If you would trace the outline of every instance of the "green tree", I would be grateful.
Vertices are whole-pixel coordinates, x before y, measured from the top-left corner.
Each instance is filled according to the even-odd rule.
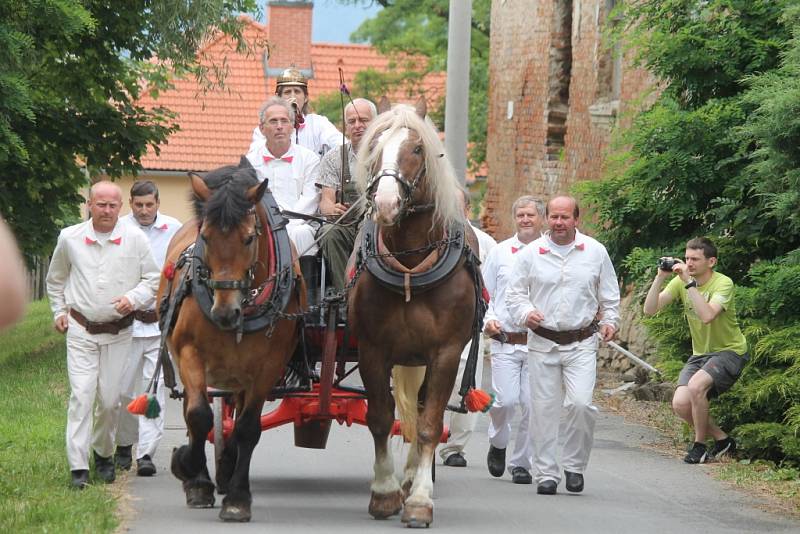
[[[4,183],[0,191],[0,212],[9,222],[26,254],[47,253],[60,227],[76,219],[80,188],[88,184],[87,174],[101,170],[112,176],[136,172],[147,146],[159,146],[176,127],[167,108],[146,109],[136,103],[143,90],[154,92],[169,86],[170,76],[195,75],[207,86],[223,83],[224,66],[198,62],[197,52],[213,30],[232,35],[240,51],[247,48],[237,16],[240,11],[255,11],[255,0],[190,0],[182,3],[165,0],[138,0],[124,3],[95,0],[0,0],[0,174]]]
[[[793,0],[648,0],[626,4],[621,11],[624,23],[616,36],[632,47],[639,63],[661,79],[661,92],[652,107],[637,116],[617,140],[618,149],[608,160],[603,181],[580,184],[578,191],[599,215],[596,230],[640,298],[651,282],[656,258],[664,254],[681,255],[685,241],[700,234],[713,238],[720,248],[720,271],[732,277],[737,285],[737,308],[752,358],[736,385],[713,405],[714,416],[739,439],[741,451],[751,457],[800,464],[800,354],[795,345],[800,326],[800,144],[800,8]],[[642,321],[658,344],[659,367],[675,378],[687,353],[688,332],[679,306]]]
[[[338,0],[342,3],[355,5],[376,3],[383,7],[374,17],[363,22],[350,38],[357,42],[369,42],[382,53],[393,58],[389,73],[380,73],[373,70],[358,73],[350,85],[351,94],[374,99],[398,88],[412,96],[423,93],[420,83],[426,73],[446,70],[449,6],[449,0]],[[469,104],[469,166],[475,169],[485,160],[486,144],[489,43],[491,0],[472,0],[471,62]],[[315,110],[338,122],[342,121],[338,94],[320,95],[314,102]],[[445,102],[443,96],[441,102],[429,102],[432,117],[442,128]],[[424,62],[409,60],[414,57],[426,58]]]

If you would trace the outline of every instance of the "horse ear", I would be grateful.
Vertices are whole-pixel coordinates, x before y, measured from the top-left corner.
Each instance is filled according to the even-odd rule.
[[[252,165],[248,158],[244,155],[242,155],[240,159],[239,166],[240,169],[250,169],[254,167]]]
[[[260,202],[262,198],[268,187],[268,180],[265,179],[263,182],[248,189],[245,196],[248,200],[254,204],[256,204]]]
[[[201,201],[205,202],[209,199],[211,195],[211,191],[206,184],[202,177],[198,174],[194,172],[189,172],[188,175],[190,179],[192,190],[193,188],[194,193]]]
[[[419,117],[425,119],[427,112],[427,105],[426,100],[424,96],[420,96],[415,105],[415,110]]]
[[[391,104],[387,96],[383,95],[380,100],[378,104],[377,109],[379,114],[389,111],[391,108]]]

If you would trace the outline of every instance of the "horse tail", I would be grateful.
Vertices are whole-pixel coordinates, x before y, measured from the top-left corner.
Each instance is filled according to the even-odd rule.
[[[418,394],[425,377],[426,366],[397,366],[393,367],[392,374],[394,387],[393,392],[401,425],[402,433],[405,440],[411,442],[416,440],[417,433],[418,403]]]

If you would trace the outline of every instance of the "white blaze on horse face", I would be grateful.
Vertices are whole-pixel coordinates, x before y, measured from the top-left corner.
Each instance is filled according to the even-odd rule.
[[[401,198],[399,184],[393,176],[383,176],[379,181],[375,196],[375,202],[379,222],[386,224],[392,224],[399,214]],[[400,128],[391,135],[384,145],[382,157],[381,173],[385,171],[399,171],[398,157],[401,145],[409,136],[409,128]],[[380,143],[387,132],[383,132],[379,138]]]

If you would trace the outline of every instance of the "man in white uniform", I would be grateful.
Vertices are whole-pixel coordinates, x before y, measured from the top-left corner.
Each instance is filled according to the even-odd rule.
[[[137,396],[144,392],[151,381],[159,357],[160,341],[160,331],[154,306],[147,310],[134,312],[133,338],[122,386],[120,419],[116,437],[115,463],[119,469],[128,470],[132,464],[132,445],[137,442],[137,476],[153,476],[157,469],[152,460],[164,430],[164,419],[163,410],[155,420],[130,414],[125,407]],[[131,188],[129,201],[131,213],[121,219],[125,223],[143,231],[147,237],[157,266],[163,268],[169,242],[181,225],[178,220],[159,212],[160,201],[158,189],[151,180],[136,181]],[[156,397],[161,407],[165,407],[163,375],[160,375]]]
[[[488,431],[490,448],[487,457],[487,465],[491,476],[500,477],[505,473],[507,467],[515,484],[529,484],[533,481],[530,472],[532,465],[532,447],[529,433],[531,404],[530,381],[526,332],[515,325],[505,304],[505,296],[517,255],[528,244],[540,237],[544,216],[544,205],[541,200],[527,195],[517,199],[512,206],[512,213],[517,231],[514,236],[498,244],[489,255],[483,269],[485,282],[491,298],[485,321],[484,333],[492,339],[490,346],[492,369],[492,384],[496,397],[494,406],[489,410],[490,422]],[[518,405],[520,409],[521,417],[514,440],[514,449],[506,465],[506,450],[512,435],[512,422]]]
[[[295,130],[292,136],[293,142],[310,150],[321,158],[328,151],[342,145],[343,141],[342,133],[331,123],[327,117],[309,112],[308,81],[298,69],[292,67],[287,69],[277,78],[275,94],[291,104],[295,113],[293,123]],[[266,134],[260,126],[254,128],[251,150],[264,144]]]
[[[439,453],[444,465],[454,467],[466,467],[467,463],[464,453],[464,448],[474,430],[478,417],[478,412],[464,413],[450,412],[449,425],[450,434],[447,442],[440,447]],[[462,352],[455,384],[448,404],[457,405],[462,401],[459,392],[463,375],[471,346],[470,341]],[[497,244],[493,238],[473,225],[471,225],[478,239],[479,245],[479,258],[482,264],[489,253]],[[483,369],[483,336],[481,336],[479,345],[476,372],[476,387],[480,388]],[[461,194],[464,205],[465,216],[469,221],[470,209],[470,195],[468,191],[462,190]]]
[[[309,150],[291,141],[294,117],[294,112],[287,102],[279,97],[272,97],[260,108],[259,115],[261,127],[266,136],[266,142],[257,147],[253,146],[246,157],[255,169],[260,181],[268,180],[270,190],[281,209],[309,215],[317,214],[319,204],[320,193],[317,187],[320,158]],[[315,240],[315,228],[302,219],[291,219],[287,229],[290,237],[300,255],[315,255],[318,249]]]
[[[554,495],[561,477],[558,463],[559,425],[563,405],[565,412],[561,458],[568,492],[581,492],[584,487],[584,473],[590,456],[597,410],[592,403],[592,395],[595,384],[598,335],[607,341],[612,339],[618,327],[619,315],[619,287],[613,265],[604,246],[594,239],[580,233],[577,229],[579,210],[576,199],[560,195],[550,201],[547,207],[548,233],[535,241],[519,253],[505,301],[513,322],[519,328],[527,327],[532,382],[534,464],[536,468],[537,494]]]
[[[122,376],[130,349],[134,310],[145,310],[153,303],[159,280],[159,272],[152,255],[147,237],[139,230],[118,220],[123,198],[119,186],[104,180],[92,186],[88,203],[91,220],[66,228],[60,233],[47,276],[47,291],[57,331],[66,333],[68,371],[71,391],[67,415],[66,446],[73,487],[83,489],[89,482],[89,449],[92,448],[97,475],[108,484],[116,479],[113,459],[115,435],[119,413]]]

